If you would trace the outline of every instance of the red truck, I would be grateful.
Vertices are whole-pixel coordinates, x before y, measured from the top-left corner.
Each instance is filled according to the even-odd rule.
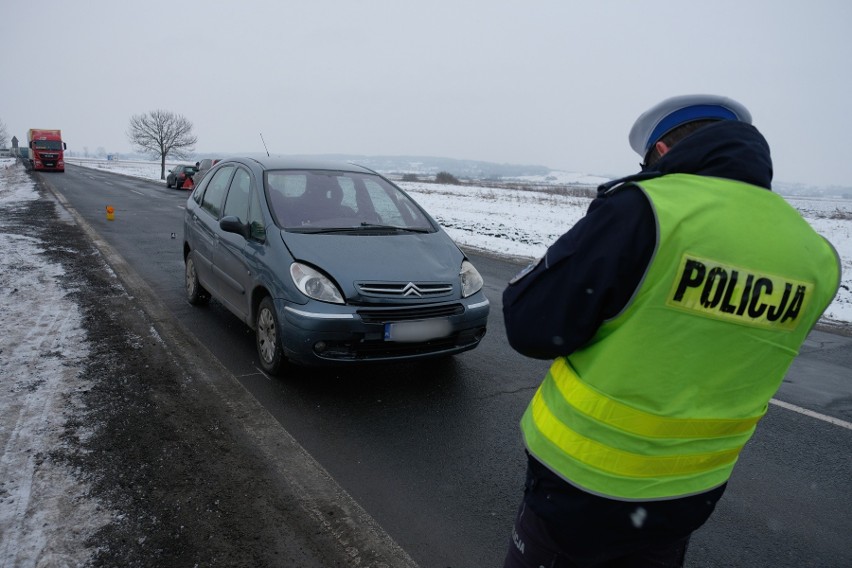
[[[28,145],[30,149],[30,159],[34,170],[51,171],[55,171],[64,172],[65,168],[64,157],[64,151],[67,147],[61,137],[61,130],[45,129],[29,129],[28,134]]]

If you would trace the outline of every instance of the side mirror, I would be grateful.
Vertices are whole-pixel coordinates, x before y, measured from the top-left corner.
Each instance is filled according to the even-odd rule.
[[[220,220],[219,225],[223,231],[241,235],[243,238],[248,239],[250,235],[250,225],[241,223],[237,217],[233,216],[225,216]]]

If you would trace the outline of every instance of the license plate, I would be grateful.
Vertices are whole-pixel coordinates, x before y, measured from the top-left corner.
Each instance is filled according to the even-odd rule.
[[[384,340],[388,341],[403,342],[420,342],[448,336],[451,332],[451,325],[448,319],[430,319],[428,320],[423,320],[404,322],[386,323],[384,329]]]

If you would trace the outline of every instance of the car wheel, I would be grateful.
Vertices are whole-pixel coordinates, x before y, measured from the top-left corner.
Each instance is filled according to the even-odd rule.
[[[169,178],[167,178],[166,181],[166,187],[170,189],[172,186],[170,180],[169,182]]]
[[[195,305],[204,305],[208,303],[210,299],[210,294],[200,283],[198,279],[193,254],[190,252],[185,261],[185,285],[187,297],[190,304]]]
[[[256,315],[255,328],[257,350],[262,368],[267,372],[274,375],[280,374],[286,363],[281,342],[281,331],[272,299],[268,295],[261,302]]]

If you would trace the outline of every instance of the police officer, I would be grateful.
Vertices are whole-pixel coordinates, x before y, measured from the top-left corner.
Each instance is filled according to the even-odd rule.
[[[772,167],[769,148],[744,105],[722,96],[690,95],[667,99],[639,116],[629,135],[630,146],[644,159],[641,173],[601,186],[585,217],[549,247],[544,257],[510,281],[503,295],[505,325],[510,345],[525,356],[555,360],[520,421],[529,462],[524,495],[511,536],[505,567],[682,566],[690,534],[706,522],[723,493],[740,451],[753,433],[803,341],[837,293],[841,264],[834,249],[784,199],[771,191]]]

